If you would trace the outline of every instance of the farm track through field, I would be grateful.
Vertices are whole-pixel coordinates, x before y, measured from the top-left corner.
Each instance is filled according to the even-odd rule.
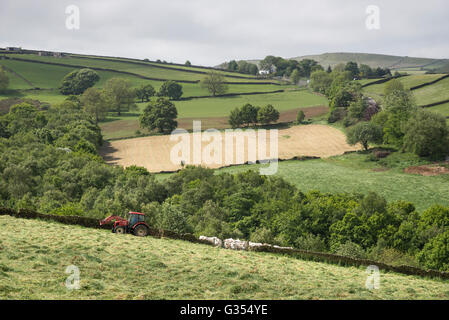
[[[151,172],[169,172],[181,169],[181,161],[173,163],[171,159],[171,152],[174,146],[178,144],[180,140],[171,140],[169,135],[164,135],[113,141],[104,146],[100,151],[106,162],[127,167],[133,165],[145,167]],[[359,146],[349,146],[346,141],[346,137],[340,130],[324,125],[305,125],[278,130],[278,159],[291,159],[295,157],[328,157],[342,154],[349,151],[360,150]],[[252,146],[258,146],[258,140],[255,136],[245,137],[245,133],[235,133],[245,141],[243,150],[236,152],[237,139],[234,137],[234,145],[225,144],[224,132],[220,132],[218,137],[222,138],[223,143],[217,151],[218,163],[206,164],[202,158],[201,164],[211,168],[217,168],[237,164],[243,164],[252,159],[257,160],[272,159],[273,155],[269,151],[271,146],[270,133],[267,131],[266,151],[262,156],[258,155],[258,147],[248,148],[248,140]],[[194,148],[192,134],[187,135],[190,142],[190,159],[185,159],[187,163],[193,163]],[[211,155],[205,150],[210,143],[202,141],[202,154]],[[252,149],[255,153],[253,159],[248,154]],[[226,155],[232,155],[230,159],[226,159]]]

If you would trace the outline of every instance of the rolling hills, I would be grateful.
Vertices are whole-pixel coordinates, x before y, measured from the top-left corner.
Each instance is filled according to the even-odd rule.
[[[449,63],[449,60],[443,59],[418,58],[412,57],[405,57],[399,56],[378,54],[362,53],[351,53],[344,52],[340,53],[326,53],[318,55],[311,55],[292,58],[299,61],[305,59],[313,59],[317,61],[322,65],[326,67],[330,64],[331,68],[340,63],[346,63],[350,61],[356,62],[359,64],[366,64],[372,67],[377,67],[394,69],[415,68],[422,68],[425,70],[433,70],[437,69],[446,63]]]
[[[337,52],[335,53],[327,53],[301,56],[289,58],[291,59],[300,61],[306,59],[312,59],[316,61],[321,65],[326,68],[329,66],[334,67],[338,64],[343,63],[345,64],[350,61],[356,62],[359,64],[366,64],[373,68],[381,67],[396,70],[406,71],[410,73],[423,73],[428,70],[429,70],[439,73],[446,73],[449,69],[449,59],[438,59],[413,57],[389,55],[382,54],[362,53]],[[257,63],[261,60],[249,60],[248,62]]]
[[[0,241],[0,299],[7,299],[218,299],[449,299],[449,284],[445,281],[428,279],[385,272],[380,273],[380,290],[368,290],[365,286],[367,276],[365,268],[345,267],[330,264],[301,260],[275,254],[225,250],[178,240],[148,238],[138,238],[131,235],[117,235],[105,230],[88,229],[78,226],[70,226],[52,222],[19,219],[7,216],[0,216],[4,236]],[[78,267],[80,272],[80,290],[69,290],[64,286],[69,275],[64,272],[71,265]]]

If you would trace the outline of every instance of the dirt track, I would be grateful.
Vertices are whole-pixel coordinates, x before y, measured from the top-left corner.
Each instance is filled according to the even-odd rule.
[[[170,141],[170,136],[165,136],[155,136],[115,141],[111,142],[100,151],[107,163],[120,165],[125,167],[135,165],[147,168],[150,172],[173,171],[181,168],[180,157],[172,163],[170,155],[171,151],[180,141]],[[278,159],[288,159],[298,156],[328,157],[342,154],[347,151],[359,150],[359,146],[349,146],[346,142],[346,136],[338,130],[324,125],[307,125],[278,130]],[[248,147],[247,142],[251,141],[253,148],[249,149],[259,152],[257,145],[258,139],[254,136],[246,140],[244,147],[244,152],[236,152],[237,138],[233,139],[235,145],[231,146],[223,138],[221,148],[217,148],[212,152],[206,152],[205,148],[212,146],[211,142],[202,142],[202,154],[215,156],[216,163],[208,164],[202,159],[201,164],[211,168],[217,168],[232,164],[238,164],[248,162]],[[266,153],[262,156],[256,155],[257,160],[272,158],[273,154],[268,153],[271,145],[270,135],[267,131]],[[192,134],[188,134],[184,137],[190,139],[190,164],[199,164],[199,162],[194,162],[193,157],[194,150]],[[224,137],[223,131],[217,137]],[[179,152],[175,155],[179,156],[183,154]],[[234,156],[230,158],[231,150]],[[187,159],[186,152],[183,159]],[[237,153],[241,158],[237,159]],[[243,136],[240,132],[239,137]]]

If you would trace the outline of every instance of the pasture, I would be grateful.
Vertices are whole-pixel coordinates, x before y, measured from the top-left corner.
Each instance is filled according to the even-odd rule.
[[[438,82],[412,91],[414,97],[418,106],[422,106],[442,101],[449,99],[449,77]],[[405,88],[409,89],[416,86],[433,81],[445,75],[443,74],[417,74],[398,78],[403,83]],[[375,100],[382,101],[385,86],[388,82],[385,83],[368,86],[363,89],[365,95],[373,97]],[[448,116],[446,109],[448,108],[445,104],[433,107],[426,110],[432,110],[446,116]]]
[[[284,92],[254,95],[243,95],[227,97],[204,98],[180,101],[174,101],[178,114],[179,127],[186,129],[190,129],[192,120],[202,120],[208,128],[214,128],[221,129],[229,126],[227,120],[228,115],[234,108],[243,106],[248,103],[258,106],[264,106],[271,103],[275,108],[281,112],[281,121],[286,122],[294,121],[298,110],[303,108],[308,118],[326,114],[328,102],[325,97],[313,93],[304,89],[300,90],[289,90]],[[141,130],[139,126],[138,117],[143,110],[146,104],[139,104],[139,109],[128,113],[121,114],[120,118],[111,112],[106,122],[99,123],[105,139],[117,139],[135,136],[136,130]],[[317,114],[316,110],[320,110]]]
[[[212,168],[219,168],[227,165],[242,164],[248,161],[262,160],[275,158],[288,159],[295,157],[328,157],[341,154],[348,151],[358,150],[360,146],[349,146],[346,142],[346,136],[339,130],[328,126],[320,125],[309,125],[307,126],[296,126],[278,131],[278,147],[278,157],[271,152],[271,136],[268,131],[265,140],[259,136],[248,134],[247,136],[244,131],[236,133],[235,137],[231,137],[232,143],[228,141],[224,132],[217,133],[217,136],[208,136],[203,132],[203,139],[201,150],[196,149],[194,134],[186,134],[185,139],[188,150],[178,151],[172,158],[171,153],[180,142],[184,141],[181,135],[167,136],[154,136],[115,141],[111,142],[101,149],[100,153],[105,159],[107,163],[127,167],[133,165],[145,167],[151,172],[174,171],[182,168],[180,158],[187,164],[203,165]],[[202,159],[196,161],[193,153],[202,155]],[[265,151],[259,150],[259,143],[266,147]],[[214,141],[221,141],[212,149]]]
[[[406,167],[429,163],[409,154],[396,153],[392,155],[383,162],[373,162],[367,154],[354,153],[323,159],[300,161],[290,161],[280,162],[277,174],[296,186],[304,192],[312,190],[334,193],[342,192],[355,193],[364,193],[373,191],[383,196],[389,201],[402,200],[412,202],[420,212],[424,211],[434,204],[449,206],[449,175],[429,176],[423,176],[415,174],[404,173]],[[227,172],[238,172],[250,170],[258,170],[259,165],[246,165],[220,169],[216,173]],[[167,175],[160,175],[161,179]]]
[[[347,267],[302,260],[274,254],[227,250],[176,240],[135,237],[131,235],[117,235],[105,230],[88,229],[78,226],[71,226],[37,220],[26,220],[0,215],[2,227],[0,266],[0,299],[117,299],[144,300],[167,299],[449,299],[449,285],[447,281],[428,279],[381,271],[379,290],[368,290],[365,286],[367,276],[365,268]],[[78,266],[80,273],[80,290],[68,290],[65,284],[69,275],[64,272],[69,265]]]

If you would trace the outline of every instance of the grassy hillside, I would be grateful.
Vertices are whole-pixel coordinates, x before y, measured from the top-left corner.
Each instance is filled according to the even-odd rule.
[[[329,264],[306,261],[266,253],[238,252],[167,239],[139,238],[130,235],[120,236],[105,230],[95,230],[35,220],[25,220],[1,215],[2,233],[0,263],[0,299],[7,299],[449,299],[449,285],[448,281],[434,280],[381,272],[380,289],[372,291],[365,289],[366,273],[364,268],[344,267]],[[68,276],[64,271],[68,265],[76,265],[80,271],[80,290],[67,290],[64,284]]]
[[[442,61],[446,61],[448,60],[439,59],[419,58],[395,56],[391,55],[374,54],[364,53],[326,53],[318,55],[311,55],[292,58],[299,61],[305,59],[312,59],[317,61],[322,65],[326,67],[330,64],[331,68],[340,63],[345,63],[352,61],[362,64],[366,64],[372,67],[393,68],[397,69],[415,67],[424,67],[432,65]]]
[[[62,102],[66,97],[59,93],[58,88],[63,77],[70,72],[82,66],[112,70],[111,71],[97,70],[101,80],[94,86],[101,88],[111,77],[119,77],[129,80],[134,88],[144,84],[151,84],[158,90],[165,79],[188,81],[198,81],[203,79],[208,69],[162,64],[122,59],[86,57],[75,56],[60,58],[41,56],[30,54],[17,54],[12,57],[26,60],[27,61],[8,59],[0,60],[0,64],[8,68],[11,81],[8,92],[0,94],[0,98],[17,97],[25,97],[35,99],[54,104]],[[281,86],[269,83],[265,80],[236,73],[220,72],[226,76],[225,81],[230,82],[228,93],[270,92],[278,90],[288,89],[292,86]],[[211,96],[209,92],[201,87],[199,83],[183,83],[183,97],[204,96]],[[149,80],[141,77],[146,77],[159,80]],[[38,87],[41,90],[33,90]],[[131,72],[127,74],[121,72]],[[70,65],[63,66],[58,64]],[[252,82],[250,84],[243,82]]]
[[[446,104],[443,104],[429,108],[426,108],[426,110],[436,112],[441,114],[449,118],[449,103],[444,103]]]
[[[376,162],[369,161],[368,155],[360,154],[349,154],[326,159],[302,161],[288,161],[279,163],[279,169],[277,174],[298,187],[301,191],[317,190],[324,192],[335,192],[364,193],[373,191],[385,197],[388,201],[403,200],[414,203],[418,210],[422,211],[435,204],[449,205],[449,175],[431,176],[423,176],[403,173],[403,169],[409,166],[424,164],[425,162],[416,158],[398,154],[391,157],[388,164],[391,168],[383,166]],[[258,169],[258,164],[248,166],[240,166],[222,169],[217,172],[238,172]]]
[[[413,92],[416,98],[418,105],[423,105],[441,101],[449,99],[449,77],[443,80],[436,83],[432,85],[421,88]]]
[[[434,84],[417,89],[412,91],[418,105],[421,106],[449,99],[449,77]],[[399,79],[404,85],[405,88],[409,89],[418,85],[436,80],[445,74],[416,74],[400,78]],[[364,95],[370,96],[379,101],[382,101],[384,89],[388,82],[385,83],[368,86],[363,89]],[[448,106],[443,105],[427,110],[433,110],[437,112],[442,111],[441,114],[447,116],[447,112],[445,110]]]

